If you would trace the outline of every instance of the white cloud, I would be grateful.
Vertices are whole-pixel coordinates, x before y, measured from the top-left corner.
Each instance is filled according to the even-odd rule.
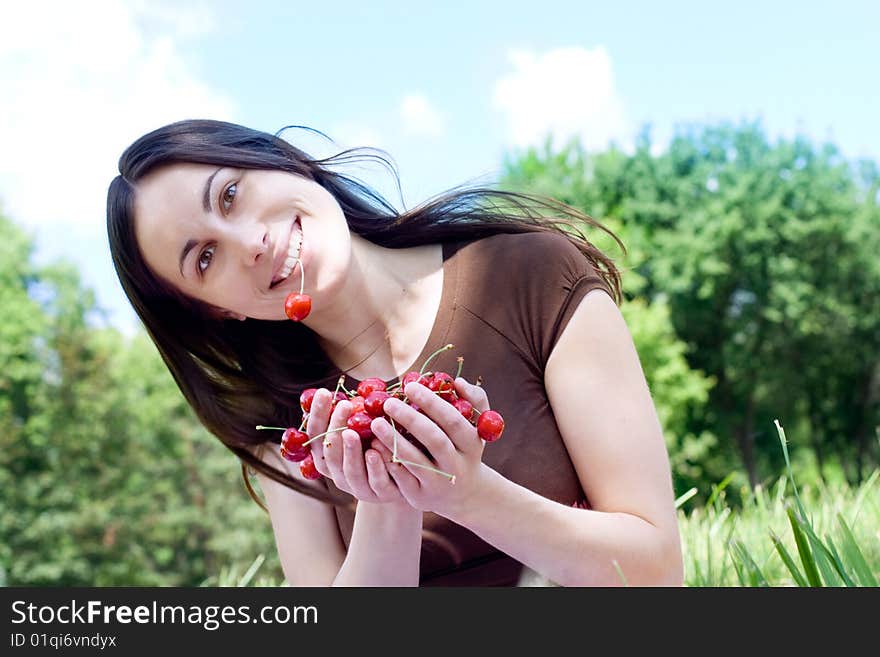
[[[384,139],[378,131],[364,124],[353,122],[345,122],[334,125],[327,135],[335,141],[335,146],[325,141],[322,143],[331,145],[330,151],[335,152],[341,149],[356,148],[364,147],[371,148],[383,148]]]
[[[625,115],[622,101],[615,88],[610,57],[602,46],[591,50],[580,47],[558,48],[540,55],[528,50],[515,50],[508,53],[515,70],[495,83],[493,106],[505,115],[507,127],[507,139],[512,146],[521,147],[543,144],[548,134],[552,133],[552,145],[559,146],[577,135],[588,149],[603,149],[612,140],[625,149],[632,146],[632,128]]]
[[[403,121],[403,129],[405,134],[417,136],[439,137],[446,133],[446,122],[443,116],[432,106],[424,95],[416,93],[405,96],[400,107],[400,115]]]
[[[233,119],[233,103],[207,86],[186,62],[185,50],[197,36],[211,30],[215,22],[203,4],[180,9],[170,1],[117,0],[83,3],[33,1],[6,3],[0,27],[0,79],[3,83],[0,107],[0,203],[4,214],[36,236],[36,262],[49,262],[61,257],[74,261],[82,272],[84,284],[96,290],[99,305],[109,310],[111,323],[130,335],[138,323],[112,268],[105,228],[105,205],[108,185],[117,172],[117,161],[125,147],[142,134],[163,124],[185,118]]]
[[[188,40],[212,26],[209,13],[197,5],[180,12],[169,3],[149,3],[141,1],[106,0],[92,3],[20,2],[7,6],[0,27],[0,77],[3,81],[4,102],[0,104],[0,193],[6,213],[19,223],[56,231],[59,226],[73,224],[103,233],[106,192],[122,150],[141,134],[171,121],[193,117],[231,119],[233,104],[198,79],[183,54]]]

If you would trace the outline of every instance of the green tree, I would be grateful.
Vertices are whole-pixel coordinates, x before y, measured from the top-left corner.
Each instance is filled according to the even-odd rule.
[[[128,340],[112,328],[100,328],[93,293],[83,287],[75,268],[62,262],[38,269],[31,262],[31,238],[0,216],[0,294],[5,316],[0,326],[0,570],[9,585],[197,585],[232,565],[243,571],[260,553],[269,556],[262,570],[281,577],[269,521],[243,490],[237,459],[201,427],[180,394],[156,350],[142,332]]]
[[[778,472],[781,465],[774,440],[772,419],[784,417],[793,434],[808,436],[821,471],[831,456],[856,483],[878,459],[870,437],[878,423],[878,368],[880,361],[880,275],[873,249],[880,241],[880,215],[877,208],[878,173],[874,163],[862,162],[858,172],[829,144],[818,149],[802,138],[770,144],[759,124],[723,125],[682,128],[664,153],[653,154],[649,130],[644,130],[632,155],[615,148],[589,155],[574,141],[558,152],[530,150],[506,161],[506,186],[551,194],[602,220],[619,233],[629,249],[625,279],[628,299],[667,303],[675,335],[687,346],[684,352],[692,370],[706,374],[714,382],[705,405],[689,408],[686,434],[719,437],[716,446],[702,464],[711,481],[720,479],[737,456],[753,486],[761,479],[760,472]],[[651,351],[642,339],[639,351]],[[599,247],[611,247],[598,236]]]

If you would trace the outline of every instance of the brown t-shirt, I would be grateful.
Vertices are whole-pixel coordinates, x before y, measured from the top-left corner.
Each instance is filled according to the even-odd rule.
[[[505,432],[500,440],[486,445],[482,460],[505,477],[541,495],[566,505],[585,504],[585,495],[557,427],[544,386],[544,372],[550,353],[581,299],[592,289],[611,290],[574,244],[561,235],[539,233],[501,234],[473,241],[443,244],[444,278],[440,305],[429,339],[411,369],[418,370],[429,355],[444,344],[453,343],[455,348],[442,353],[432,361],[429,370],[457,373],[457,356],[464,356],[462,376],[472,383],[480,376],[492,407],[505,418]],[[524,566],[481,539],[472,532],[436,514],[426,512],[423,523],[426,535],[421,552],[420,580],[421,586],[516,586]],[[348,508],[336,508],[340,531],[347,548],[351,537],[355,512]],[[353,389],[360,381],[347,376],[346,386]],[[325,480],[331,491],[337,491],[332,482]]]

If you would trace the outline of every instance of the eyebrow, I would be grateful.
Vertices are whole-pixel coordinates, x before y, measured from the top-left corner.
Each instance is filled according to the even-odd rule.
[[[181,276],[186,278],[183,269],[184,262],[189,252],[198,244],[198,240],[190,239],[186,243],[182,250],[179,263]]]
[[[211,185],[216,175],[221,171],[223,167],[220,167],[211,174],[208,178],[205,185],[203,195],[203,208],[206,213],[210,212],[211,208]]]

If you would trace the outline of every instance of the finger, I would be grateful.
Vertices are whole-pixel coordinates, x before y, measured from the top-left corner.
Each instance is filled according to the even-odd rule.
[[[448,435],[435,421],[434,415],[443,415],[443,409],[439,405],[445,405],[452,414],[456,414],[463,424],[467,424],[463,417],[449,404],[438,397],[426,387],[416,383],[407,385],[407,397],[419,406],[424,407],[426,413],[431,413],[430,417],[414,409],[408,404],[393,398],[386,400],[383,407],[387,415],[400,425],[404,427],[428,449],[435,461],[448,463],[455,455],[456,446]],[[453,426],[454,420],[448,416],[443,420],[449,426]],[[463,427],[458,427],[456,431],[461,432]],[[414,393],[411,398],[409,392]]]
[[[385,460],[379,450],[373,449],[368,449],[365,454],[366,467],[369,486],[377,498],[382,502],[389,502],[401,499],[402,495],[390,475],[387,468],[390,463],[390,453],[388,460]]]
[[[312,438],[326,431],[329,423],[332,394],[329,390],[321,388],[317,391],[314,396],[306,427],[306,433]],[[316,469],[324,476],[330,476],[325,461],[322,438],[318,438],[309,443]]]
[[[327,436],[317,439],[323,441],[322,446],[326,464],[335,483],[344,485],[345,478],[343,471],[343,446],[342,433],[347,427],[346,423],[353,407],[348,401],[340,401],[336,405],[330,418]]]
[[[421,488],[421,484],[419,480],[406,466],[400,463],[394,462],[388,465],[388,471],[392,479],[396,485],[400,493],[410,506],[418,508],[417,501]]]
[[[424,454],[392,427],[390,423],[384,418],[376,418],[370,426],[374,434],[391,453],[393,460],[395,447],[397,458],[423,466],[416,469],[421,472],[417,476],[428,472],[427,467],[434,467]]]
[[[392,454],[391,450],[386,447],[378,438],[374,438],[370,444],[370,448],[375,451],[379,454],[381,459],[386,463],[390,463],[392,459]]]
[[[457,394],[471,403],[477,411],[482,412],[490,409],[490,407],[486,391],[480,386],[470,384],[467,380],[462,377],[458,377],[455,381],[455,389]]]
[[[461,413],[458,409],[425,386],[415,382],[407,385],[405,395],[425,412],[430,420],[439,427],[443,442],[450,441],[459,451],[464,452],[478,445],[479,441],[475,428]],[[425,444],[436,457],[433,444],[429,444],[416,430],[408,425],[405,419],[401,417],[401,422],[421,441]],[[425,439],[430,440],[436,435],[435,431],[425,435]],[[438,445],[438,450],[443,448]]]
[[[371,501],[375,498],[375,494],[368,482],[364,453],[361,439],[356,432],[346,429],[342,434],[343,451],[342,472],[350,490],[359,500]]]

